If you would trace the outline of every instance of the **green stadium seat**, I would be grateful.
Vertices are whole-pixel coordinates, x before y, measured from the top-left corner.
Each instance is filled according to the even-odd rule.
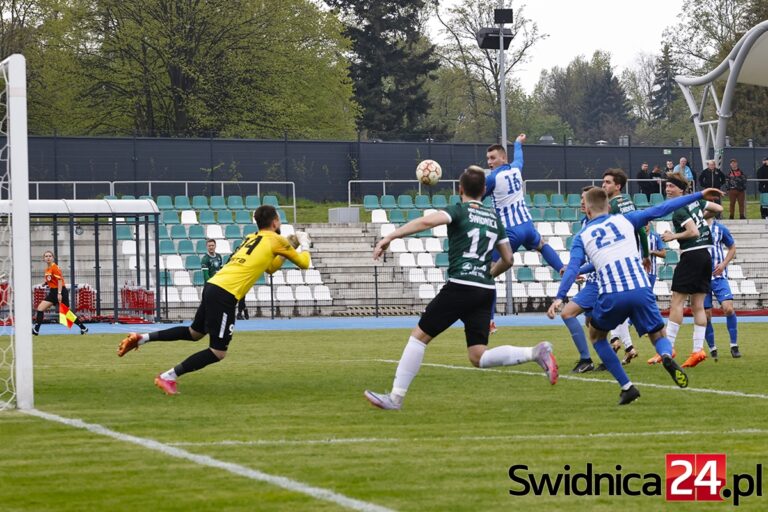
[[[185,195],[177,195],[174,199],[174,206],[176,210],[188,210],[192,209],[192,207],[189,198]]]
[[[563,208],[560,213],[560,220],[567,222],[573,222],[578,220],[579,210],[572,208]]]
[[[366,211],[371,211],[375,209],[379,209],[380,205],[378,196],[374,195],[365,195],[363,199],[363,206]]]
[[[236,224],[225,225],[224,233],[226,238],[234,238],[241,239],[242,235],[241,226]]]
[[[665,259],[664,257],[665,264],[670,265],[675,265],[679,263],[680,259],[679,253],[676,251],[672,250],[668,250],[667,249]]]
[[[210,206],[212,210],[218,210],[227,209],[226,201],[224,196],[212,196],[210,199]]]
[[[174,210],[163,210],[161,213],[161,223],[168,225],[176,224],[180,224],[179,214]]]
[[[202,286],[205,284],[204,277],[202,270],[194,270],[192,273],[192,282],[194,286]]]
[[[275,195],[264,195],[262,198],[262,204],[265,205],[269,205],[273,206],[277,208],[279,206],[278,199]]]
[[[659,218],[656,220],[659,220],[671,222],[672,220],[673,215],[674,214],[670,213],[665,216]]]
[[[231,249],[233,253],[237,250],[242,242],[242,237],[238,237],[234,238],[227,239],[230,244]]]
[[[188,237],[192,240],[198,240],[206,238],[205,233],[205,228],[201,225],[193,225],[189,226],[188,231]]]
[[[533,203],[531,195],[528,193],[527,193],[524,195],[524,199],[527,206],[533,206]]]
[[[107,200],[116,200],[119,198],[115,195],[106,195],[102,197],[104,198],[102,199]]]
[[[157,197],[156,202],[158,209],[163,210],[174,210],[173,202],[170,196],[166,195],[161,195]]]
[[[140,198],[138,199],[149,200],[154,200],[153,196],[149,195],[142,195],[138,197]]]
[[[243,225],[243,235],[242,233],[243,238],[249,235],[250,234],[259,232],[258,231],[258,227],[254,224]]]
[[[203,255],[207,253],[206,240],[206,239],[202,238],[204,239],[199,239],[195,240],[195,252],[199,255]]]
[[[245,205],[246,209],[250,210],[254,210],[261,206],[261,200],[259,196],[253,195],[247,195],[245,201]]]
[[[572,222],[571,227],[571,232],[572,234],[576,234],[581,230],[582,226],[581,222]]]
[[[543,209],[537,208],[531,208],[530,211],[531,217],[533,222],[540,222],[544,220],[544,218]]]
[[[259,286],[268,285],[267,280],[266,276],[267,276],[266,272],[261,274],[255,283],[255,285]]]
[[[558,209],[554,208],[546,208],[544,211],[544,221],[555,222],[560,220],[560,214]]]
[[[233,218],[231,210],[219,210],[216,212],[217,216],[218,223],[222,225],[233,224]]]
[[[406,211],[406,220],[409,222],[418,218],[422,217],[422,212],[416,209],[410,209]]]
[[[447,200],[445,196],[441,194],[436,194],[438,195],[433,195],[431,199],[432,201],[432,206],[435,208],[444,208],[448,206]]]
[[[207,225],[210,224],[217,224],[214,214],[213,210],[203,210],[199,212],[199,224]]]
[[[442,248],[444,252],[448,252],[449,250],[449,239],[447,238],[443,239]]]
[[[227,197],[227,205],[230,210],[241,210],[245,208],[245,206],[242,197],[238,195],[231,195]]]
[[[133,200],[137,198],[133,195],[129,194],[125,194],[121,196],[120,199],[125,200]]]
[[[287,217],[283,209],[278,208],[277,211],[278,215],[280,219],[281,223],[286,223],[288,222]]]
[[[190,255],[196,253],[194,245],[192,241],[187,239],[183,239],[178,241],[177,250],[178,254],[183,255]]]
[[[527,267],[520,267],[516,272],[516,277],[519,282],[531,282],[535,281],[533,272],[531,268]]]
[[[168,239],[170,238],[167,226],[161,224],[161,225],[158,226],[158,238],[159,240]]]
[[[173,286],[172,275],[170,271],[165,270],[161,270],[159,276],[159,286]],[[164,297],[161,290],[161,301]]]
[[[198,195],[194,195],[192,199],[191,205],[193,210],[204,210],[210,208],[207,196]]]
[[[580,194],[568,194],[567,197],[567,205],[572,208],[580,208],[580,204],[581,198]]]
[[[564,208],[568,206],[565,201],[564,195],[560,194],[552,194],[550,198],[550,203],[551,207],[558,208]]]
[[[644,193],[635,193],[632,198],[633,202],[637,208],[646,208],[650,206],[650,201],[649,203],[648,196]]]
[[[414,208],[413,198],[409,195],[405,194],[398,195],[397,202],[398,208],[403,209],[410,209]]]
[[[180,224],[171,226],[170,233],[170,238],[176,240],[187,239],[188,237],[186,226]]]
[[[394,209],[389,212],[389,219],[390,223],[397,224],[402,224],[406,222],[405,214],[403,210],[398,209]]]
[[[300,268],[296,265],[291,261],[287,259],[286,259],[283,264],[281,268],[285,270],[294,270]]]
[[[381,208],[388,210],[390,210],[398,208],[396,198],[392,195],[381,195]]]
[[[760,205],[763,206],[768,206],[768,193],[761,193],[760,196]]]
[[[427,209],[432,207],[432,205],[429,196],[421,194],[416,196],[414,202],[414,206],[419,209]]]
[[[574,236],[571,236],[566,239],[566,244],[565,242],[566,249],[570,251],[572,247],[574,238]]]
[[[562,280],[562,275],[561,277],[560,272],[553,269],[551,269],[552,280],[558,282]]]
[[[659,269],[658,278],[659,280],[670,281],[673,279],[674,271],[674,266],[664,265]]]
[[[461,196],[457,194],[451,194],[448,201],[450,205],[456,204],[457,203],[461,203]]]
[[[493,208],[493,200],[491,196],[488,196],[483,199],[483,205],[489,208]]]
[[[160,240],[159,245],[160,255],[171,255],[176,254],[176,248],[174,242],[171,240]]]
[[[549,201],[547,198],[546,194],[537,193],[533,197],[533,206],[539,208],[545,208],[550,206]]]
[[[116,228],[117,240],[132,240],[134,239],[132,227],[125,225],[117,225]]]
[[[448,253],[444,252],[436,253],[435,258],[435,263],[436,267],[441,268],[447,268],[449,265],[449,260]]]
[[[651,205],[655,205],[659,204],[664,201],[664,196],[660,193],[652,193],[650,197],[650,201]]]
[[[244,225],[253,223],[253,212],[249,210],[235,210],[235,223]]]
[[[186,270],[201,270],[201,257],[196,254],[191,254],[186,256],[184,265]]]

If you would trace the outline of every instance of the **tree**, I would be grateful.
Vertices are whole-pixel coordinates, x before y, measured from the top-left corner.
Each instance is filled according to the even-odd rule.
[[[635,61],[633,67],[625,69],[622,73],[621,78],[622,87],[626,90],[633,116],[642,122],[649,123],[652,119],[650,100],[653,91],[654,81],[654,74],[655,60],[653,55],[644,53],[639,53]]]
[[[426,3],[422,0],[326,0],[327,4],[340,12],[346,24],[345,34],[352,40],[353,58],[350,67],[351,76],[354,83],[355,98],[363,112],[358,125],[370,137],[380,137],[401,139],[422,138],[430,129],[422,125],[430,104],[426,89],[426,82],[439,65],[435,55],[434,47],[423,35],[421,30],[420,13]]]
[[[464,0],[459,4],[447,9],[441,13],[438,7],[436,14],[445,34],[449,37],[449,44],[440,48],[442,65],[457,71],[450,74],[452,80],[459,80],[464,92],[458,102],[463,107],[460,114],[462,126],[457,126],[457,134],[464,128],[484,140],[491,138],[499,140],[501,132],[499,102],[501,79],[496,50],[480,50],[475,35],[480,28],[494,26],[493,13],[498,4],[489,0]],[[515,67],[525,62],[533,46],[547,35],[539,33],[537,24],[525,17],[524,6],[516,9],[513,23],[507,26],[512,32],[512,42],[505,54],[506,60],[504,74],[507,78],[506,88],[509,93],[507,105],[514,115],[516,99],[524,97],[515,92],[518,87],[513,77]]]
[[[675,80],[677,73],[677,69],[672,57],[672,51],[669,44],[665,43],[662,48],[662,52],[656,61],[656,65],[654,71],[653,86],[650,97],[650,115],[653,121],[665,121],[669,122],[673,121],[672,114],[672,106],[676,99],[681,96],[678,86]]]

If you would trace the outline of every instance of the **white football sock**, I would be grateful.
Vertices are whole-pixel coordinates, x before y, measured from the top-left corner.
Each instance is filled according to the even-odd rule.
[[[161,374],[160,377],[165,380],[171,381],[175,381],[177,380],[177,376],[174,368],[171,368],[171,369]]]
[[[629,318],[621,324],[615,328],[612,332],[612,336],[620,338],[626,350],[633,345],[630,333],[629,326]]]
[[[694,325],[693,334],[693,352],[697,352],[703,350],[703,347],[705,339],[706,326]]]
[[[672,321],[668,321],[666,329],[666,334],[673,348],[674,348],[676,337],[679,331],[680,325]]]
[[[147,333],[142,333],[144,334],[140,334],[140,340],[138,341],[138,345],[142,345],[149,341],[149,334]]]
[[[397,368],[391,394],[394,400],[401,400],[405,396],[412,381],[418,373],[422,362],[427,345],[416,338],[411,336],[405,347]]]
[[[481,368],[487,368],[501,366],[508,366],[515,365],[533,360],[533,347],[520,347],[505,345],[489,349],[484,352],[480,359],[479,364]]]

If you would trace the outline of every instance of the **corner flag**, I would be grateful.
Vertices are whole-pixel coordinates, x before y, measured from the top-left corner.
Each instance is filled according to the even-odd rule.
[[[74,323],[77,319],[76,315],[64,304],[60,302],[59,307],[59,322],[68,328],[71,328]]]

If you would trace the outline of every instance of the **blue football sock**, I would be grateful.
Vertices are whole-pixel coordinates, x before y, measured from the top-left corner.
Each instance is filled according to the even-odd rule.
[[[660,337],[656,342],[654,346],[657,354],[661,356],[666,355],[670,355],[671,357],[672,351],[672,347],[671,343],[668,338],[664,337]]]
[[[491,320],[492,322],[495,318],[495,312],[497,301],[497,293],[495,288],[494,286],[494,291],[493,300],[491,308]]]
[[[549,266],[559,272],[562,268],[564,266],[557,253],[552,247],[547,244],[544,244],[541,250],[542,256]]]
[[[599,340],[593,344],[595,350],[607,369],[618,382],[622,386],[628,384],[630,380],[622,366],[620,360],[607,340],[606,338]]]
[[[715,346],[715,338],[713,326],[711,320],[708,320],[705,332],[705,339],[711,351]]]
[[[730,337],[730,341],[731,345],[737,345],[737,318],[735,313],[731,314],[726,317],[727,329],[729,333]]]
[[[590,359],[590,354],[586,338],[584,331],[577,318],[574,317],[563,320],[570,333],[574,343],[579,353],[581,360],[585,360]]]

